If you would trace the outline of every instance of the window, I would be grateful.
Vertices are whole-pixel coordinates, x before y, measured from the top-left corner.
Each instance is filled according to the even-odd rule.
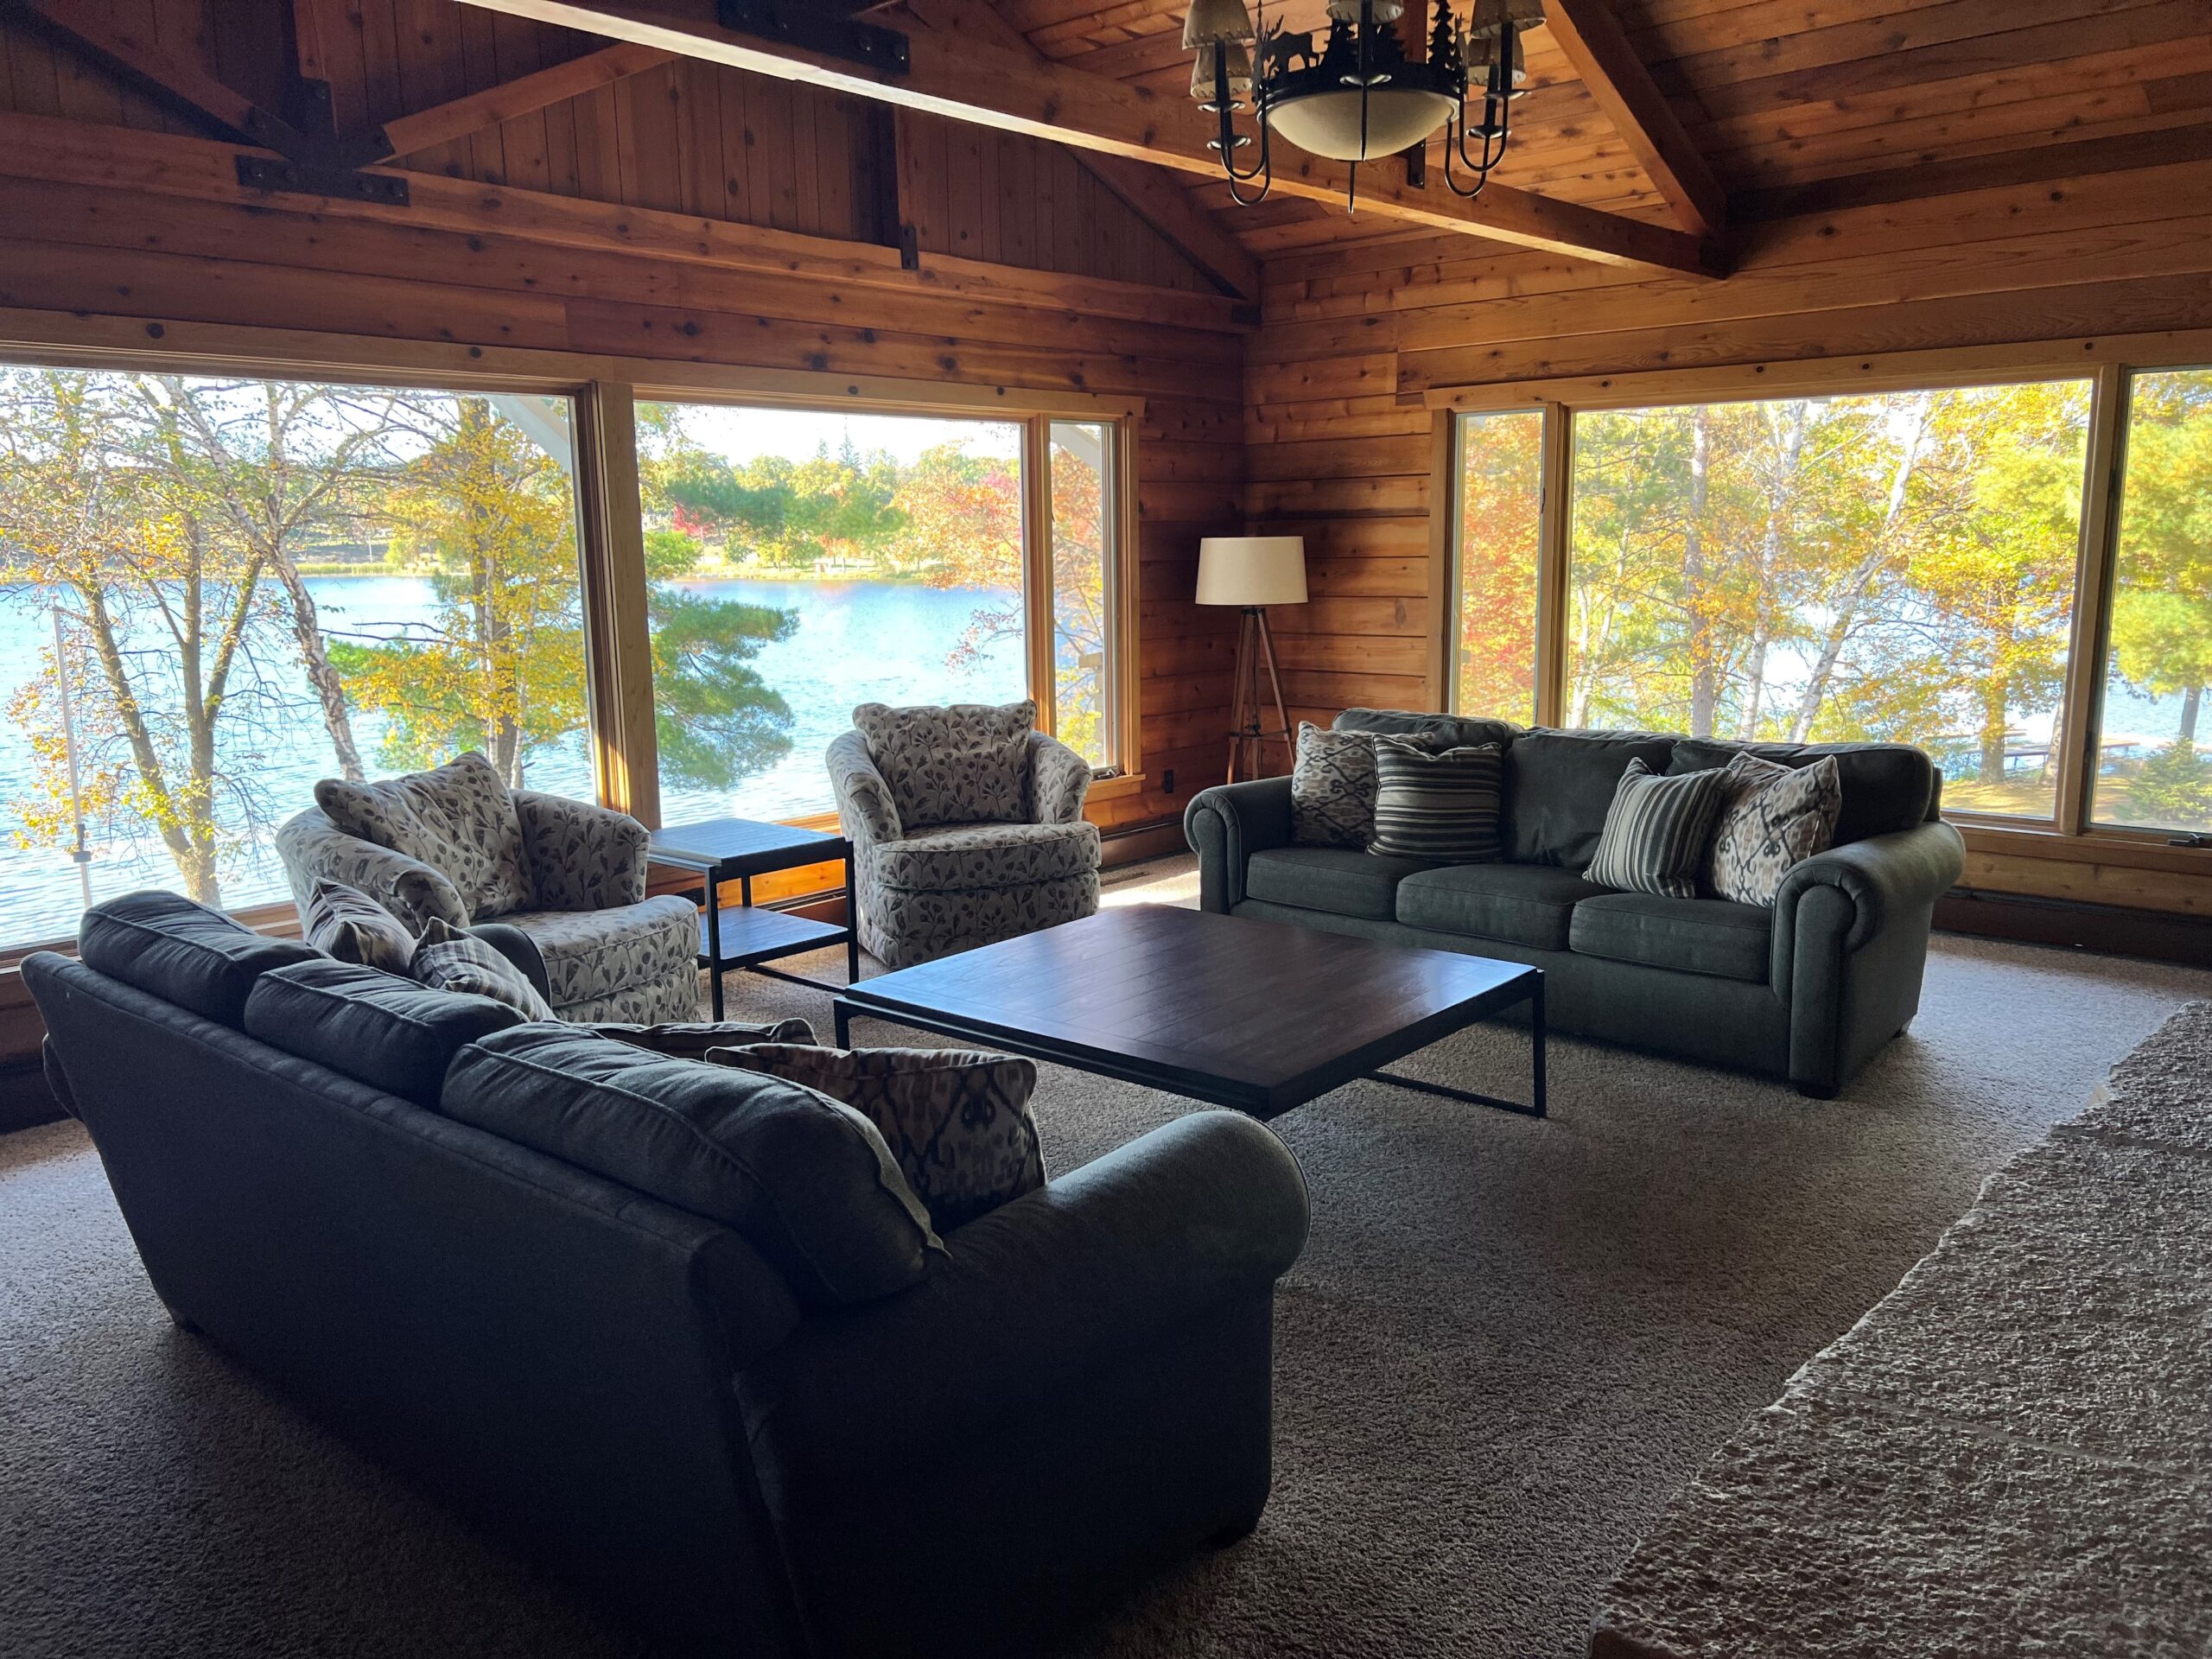
[[[1010,702],[1034,695],[1041,720],[1103,767],[1115,752],[1113,587],[1116,427],[1109,424],[882,414],[675,402],[639,402],[638,417],[663,821],[723,815],[791,819],[833,810],[822,754],[861,702]],[[1048,479],[1046,500],[1029,500],[1027,480]]]
[[[1564,725],[1669,729],[1735,740],[1909,741],[1929,748],[1946,773],[1945,801],[1951,809],[2050,819],[2055,811],[2093,383],[2083,379],[1977,387],[1582,412],[1573,421]]]
[[[2212,369],[2139,373],[2132,378],[2111,598],[2107,678],[2102,690],[2094,791],[2094,817],[2099,823],[2194,833],[2212,832],[2212,759],[2199,741],[2204,690],[2212,679]]]
[[[588,796],[592,782],[568,400],[179,375],[0,368],[0,689],[9,698],[0,766],[12,833],[0,845],[0,940],[22,941],[67,934],[84,904],[149,884],[236,909],[288,894],[270,837],[323,776],[385,777],[481,748],[516,785]]]
[[[1543,414],[1536,410],[1459,416],[1457,423],[1457,626],[1451,645],[1453,706],[1461,714],[1501,717],[1528,724],[1535,720],[1541,507],[1543,497]]]

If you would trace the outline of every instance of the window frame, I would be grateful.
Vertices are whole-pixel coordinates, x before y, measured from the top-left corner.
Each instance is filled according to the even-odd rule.
[[[1644,408],[2087,379],[2092,388],[2067,675],[2060,694],[2061,747],[2052,818],[2034,820],[1947,808],[1942,816],[1967,833],[1970,851],[2079,861],[2086,856],[2137,868],[2202,874],[2212,870],[2212,845],[2189,845],[2168,831],[2094,823],[2092,809],[2125,471],[2128,393],[2134,374],[2212,363],[2212,329],[2079,338],[2037,342],[1785,360],[1430,388],[1422,396],[1438,425],[1431,482],[1433,551],[1445,560],[1436,687],[1438,707],[1449,708],[1457,686],[1450,654],[1458,629],[1458,482],[1464,416],[1541,409],[1546,414],[1538,603],[1537,723],[1555,724],[1563,703],[1573,425],[1576,413]]]
[[[561,397],[571,400],[590,744],[599,801],[659,827],[659,793],[634,416],[639,399],[704,402],[1000,420],[1023,426],[1026,474],[1045,477],[1052,420],[1103,425],[1111,435],[1109,592],[1113,765],[1100,772],[1088,798],[1097,803],[1142,792],[1138,683],[1138,448],[1146,400],[1077,391],[930,381],[532,348],[468,346],[229,324],[155,321],[110,315],[12,311],[0,314],[0,362],[92,372],[137,372]],[[230,912],[258,931],[290,931],[290,906],[280,902]],[[0,941],[0,972],[39,949],[73,949],[73,940]],[[1025,571],[1037,558],[1025,508]],[[835,827],[834,815],[793,820],[804,827]]]

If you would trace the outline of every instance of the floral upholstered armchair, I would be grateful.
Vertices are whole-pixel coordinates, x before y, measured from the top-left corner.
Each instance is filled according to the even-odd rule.
[[[900,968],[1092,914],[1098,907],[1101,846],[1097,830],[1082,817],[1092,772],[1082,755],[1034,728],[1036,704],[1027,702],[1010,705],[894,708],[867,703],[854,710],[855,728],[830,743],[827,760],[843,831],[855,845],[861,944],[889,968]]]
[[[649,832],[632,817],[587,802],[509,788],[484,755],[471,752],[431,772],[364,784],[325,779],[315,786],[316,804],[285,823],[276,842],[303,918],[315,881],[325,878],[367,893],[418,935],[434,916],[459,929],[495,919],[526,935],[543,960],[545,996],[559,1017],[567,1020],[652,1023],[698,1018],[698,912],[690,898],[645,894]]]

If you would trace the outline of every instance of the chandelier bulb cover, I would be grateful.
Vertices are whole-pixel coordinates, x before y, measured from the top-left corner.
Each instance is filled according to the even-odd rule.
[[[1423,48],[1418,29],[1400,29],[1408,0],[1328,0],[1326,32],[1291,32],[1267,17],[1266,0],[1259,0],[1256,29],[1242,0],[1193,0],[1185,21],[1185,45],[1194,51],[1192,96],[1217,123],[1209,147],[1219,153],[1233,200],[1248,207],[1265,199],[1272,181],[1272,140],[1274,133],[1310,153],[1351,163],[1355,201],[1357,164],[1423,145],[1441,129],[1445,183],[1455,194],[1472,199],[1503,160],[1510,143],[1510,103],[1524,91],[1527,76],[1520,30],[1541,18],[1541,0],[1476,0],[1464,21],[1450,0],[1436,0],[1422,57],[1408,54]],[[1236,132],[1233,118],[1249,106],[1257,118],[1256,156],[1248,167],[1236,165],[1236,151],[1254,146],[1254,137]]]

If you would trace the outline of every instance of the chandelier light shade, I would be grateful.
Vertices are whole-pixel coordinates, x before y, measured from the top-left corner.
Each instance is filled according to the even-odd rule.
[[[1541,0],[1475,0],[1465,20],[1456,15],[1453,0],[1436,0],[1424,47],[1419,29],[1402,25],[1407,0],[1328,0],[1325,39],[1269,23],[1262,0],[1256,29],[1242,0],[1194,0],[1185,21],[1185,46],[1195,52],[1192,95],[1218,124],[1209,146],[1219,152],[1233,200],[1246,207],[1264,200],[1272,180],[1271,142],[1275,131],[1306,152],[1351,163],[1355,201],[1357,163],[1413,149],[1442,130],[1445,182],[1459,196],[1475,197],[1506,154],[1510,138],[1510,101],[1524,91],[1527,76],[1519,31],[1541,19]],[[1257,159],[1240,168],[1236,153],[1255,144],[1254,136],[1237,131],[1234,118],[1249,109],[1257,117]]]

